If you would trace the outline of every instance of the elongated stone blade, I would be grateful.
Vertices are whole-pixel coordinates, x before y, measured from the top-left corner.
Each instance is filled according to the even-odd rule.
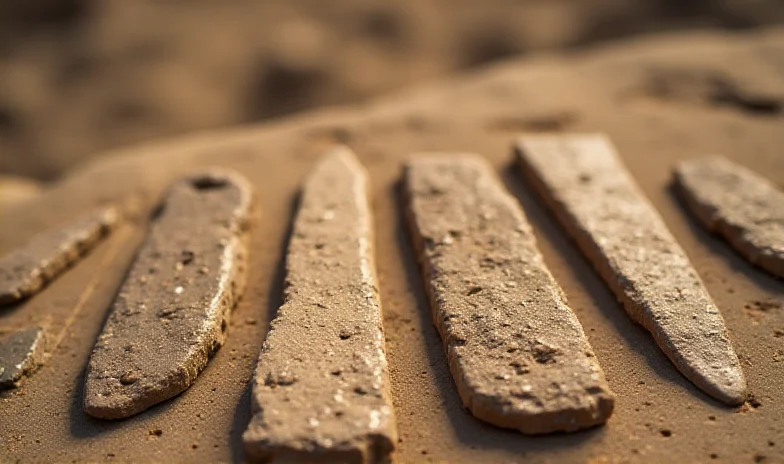
[[[681,162],[674,170],[675,185],[688,207],[707,229],[722,236],[752,263],[779,277],[784,278],[784,193],[767,179],[748,169],[721,157],[709,157]]]
[[[11,251],[0,259],[0,305],[16,303],[37,293],[47,284],[90,251],[116,227],[120,218],[118,210],[114,207],[106,207],[91,213],[61,227],[44,232],[34,237],[24,246]]]
[[[44,346],[43,339],[43,329],[39,327],[34,327],[26,329],[17,330],[6,333],[0,332],[0,389],[12,388],[18,385],[23,376],[27,375],[40,364]]]
[[[229,314],[244,291],[246,260],[246,240],[252,204],[252,186],[238,174],[216,170],[182,179],[172,187],[113,305],[109,317],[92,353],[87,371],[84,395],[84,411],[97,418],[115,419],[129,417],[186,390],[225,340]]]
[[[743,403],[746,396],[746,381],[721,315],[687,256],[619,159],[609,141],[601,135],[525,137],[518,143],[517,150],[523,173],[553,210],[565,228],[607,283],[632,319],[651,332],[658,345],[685,377],[714,398],[732,405]]]
[[[243,437],[248,455],[254,459],[305,462],[376,462],[385,459],[395,446],[397,435],[391,399],[380,304],[374,264],[372,215],[368,201],[366,172],[347,148],[337,148],[320,160],[304,184],[300,204],[288,250],[285,300],[273,322],[259,358],[252,396],[253,417]]]
[[[576,316],[567,305],[562,291],[548,270],[536,245],[533,232],[521,208],[505,190],[489,164],[478,155],[422,155],[409,162],[404,173],[410,230],[421,264],[435,324],[444,342],[451,371],[463,402],[477,418],[499,426],[533,434],[578,430],[606,422],[613,410],[614,398],[592,349]]]

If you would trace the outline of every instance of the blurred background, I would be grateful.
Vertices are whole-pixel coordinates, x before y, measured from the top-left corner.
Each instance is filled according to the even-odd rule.
[[[420,81],[479,66],[511,56],[556,49],[573,50],[593,43],[659,31],[701,28],[746,29],[784,21],[784,0],[275,0],[261,1],[239,0],[0,0],[0,173],[52,180],[100,151],[152,138],[254,122],[318,106],[355,102]]]

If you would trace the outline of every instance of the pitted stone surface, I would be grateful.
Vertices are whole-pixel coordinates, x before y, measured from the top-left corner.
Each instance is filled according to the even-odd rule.
[[[134,415],[187,389],[225,340],[229,314],[245,289],[246,246],[252,203],[252,186],[239,175],[226,171],[216,170],[184,178],[172,187],[114,303],[109,317],[91,355],[85,384],[84,411],[97,418],[116,419]]]
[[[44,349],[43,336],[43,329],[39,327],[31,328],[4,333],[0,329],[0,389],[15,388],[22,378],[33,370],[40,364]]]
[[[434,321],[444,342],[451,371],[463,402],[477,418],[499,426],[531,434],[576,430],[605,423],[613,411],[614,398],[580,323],[567,304],[564,295],[544,263],[531,228],[521,208],[504,189],[488,163],[477,155],[423,155],[413,158],[406,167],[405,176],[410,231],[421,263]]]
[[[347,148],[337,148],[320,160],[304,184],[300,204],[288,250],[285,300],[271,326],[259,358],[252,397],[253,417],[243,437],[248,455],[255,459],[306,462],[376,462],[385,460],[398,441],[391,399],[380,304],[374,264],[372,215],[368,201],[367,173]]]
[[[34,237],[25,245],[10,252],[0,259],[0,305],[16,303],[37,293],[48,283],[90,251],[115,228],[119,221],[120,216],[116,207],[107,207],[91,213],[59,228],[44,232]]]
[[[766,178],[746,168],[721,157],[710,157],[683,161],[677,165],[674,172],[675,184],[686,204],[707,229],[722,236],[752,263],[779,277],[784,279],[784,193]]]
[[[601,135],[572,135],[568,136],[533,136],[520,139],[517,150],[523,174],[535,187],[620,301],[631,318],[651,332],[658,345],[685,377],[713,397],[731,405],[741,404],[746,399],[746,381],[721,315],[687,256],[619,159],[609,141]]]

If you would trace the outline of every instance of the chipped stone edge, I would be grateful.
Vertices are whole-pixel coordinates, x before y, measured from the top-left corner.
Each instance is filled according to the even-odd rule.
[[[17,370],[17,374],[4,382],[0,382],[0,391],[10,389],[18,388],[24,379],[34,372],[44,364],[44,357],[47,339],[44,327],[37,327],[38,333],[30,351],[30,355],[26,357],[22,363],[16,366]],[[20,332],[30,329],[18,329],[8,332]],[[2,366],[0,366],[0,374],[2,374]]]
[[[102,241],[110,235],[122,221],[122,215],[117,206],[112,205],[98,209],[99,218],[96,225],[74,236],[72,240],[60,246],[57,252],[48,258],[44,259],[39,265],[32,269],[25,281],[11,293],[0,293],[0,306],[15,304],[20,302],[37,294],[51,282],[89,253]],[[67,223],[59,226],[61,228],[71,226]]]
[[[394,462],[393,457],[398,439],[397,421],[395,416],[391,382],[383,321],[383,307],[379,292],[375,291],[375,298],[379,313],[379,326],[382,378],[384,385],[381,389],[381,394],[384,401],[390,408],[390,420],[389,435],[376,433],[368,433],[358,437],[353,441],[354,445],[349,447],[336,447],[328,449],[304,450],[290,446],[279,446],[267,448],[260,447],[258,441],[249,436],[248,429],[257,415],[263,412],[255,394],[251,394],[251,417],[248,426],[243,434],[243,443],[246,456],[257,462],[266,462],[281,456],[285,462],[302,462],[325,463],[339,462],[386,463]],[[360,256],[363,276],[367,271],[375,287],[379,286],[376,263],[374,214],[371,206],[370,181],[367,170],[348,147],[336,146],[326,152],[318,162],[322,162],[331,156],[341,156],[346,164],[354,166],[360,174],[358,181],[362,188],[361,194],[354,188],[354,196],[358,199],[359,209],[366,214],[364,228],[367,232],[367,238],[360,243],[360,254],[365,251],[364,256]],[[306,179],[298,193],[300,198],[312,173]],[[254,369],[254,378],[256,377],[263,349]],[[297,222],[299,215],[299,206],[292,221]],[[282,304],[286,304],[288,290],[284,289],[284,300]],[[288,245],[285,258],[288,259]]]
[[[742,256],[750,263],[762,269],[779,278],[784,279],[784,258],[775,254],[766,253],[758,247],[744,238],[746,228],[741,226],[735,226],[724,219],[713,204],[701,201],[699,197],[692,192],[682,172],[686,165],[697,161],[706,162],[712,159],[719,159],[723,162],[730,163],[736,168],[745,172],[748,176],[753,177],[770,184],[773,189],[779,191],[769,180],[746,168],[721,157],[714,157],[686,160],[676,164],[672,170],[673,181],[672,186],[674,191],[682,200],[686,207],[707,231],[724,239]]]
[[[257,213],[253,185],[237,172],[222,168],[212,168],[183,176],[176,184],[183,182],[192,182],[199,179],[225,179],[237,185],[242,195],[240,202],[232,214],[234,221],[230,224],[229,231],[233,234],[229,243],[224,247],[219,290],[211,300],[208,311],[197,338],[204,339],[202,343],[192,346],[181,369],[175,372],[168,378],[160,382],[168,386],[131,403],[128,407],[120,409],[114,408],[94,407],[89,402],[88,396],[84,394],[83,409],[86,414],[99,419],[124,419],[138,414],[157,404],[172,398],[187,390],[193,383],[212,357],[224,343],[227,335],[222,326],[228,327],[231,312],[243,297],[247,280],[248,250],[253,220]]]

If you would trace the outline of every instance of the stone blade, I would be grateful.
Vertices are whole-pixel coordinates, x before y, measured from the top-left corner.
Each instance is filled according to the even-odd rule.
[[[255,459],[306,462],[377,462],[385,459],[395,446],[397,435],[390,392],[380,303],[374,263],[372,215],[368,201],[366,172],[347,148],[337,148],[320,160],[304,184],[301,200],[287,254],[285,300],[271,326],[259,358],[252,396],[253,416],[243,437],[247,454]]]
[[[40,326],[26,329],[17,330],[6,333],[0,332],[0,389],[15,388],[21,379],[35,369],[41,362],[44,349],[43,337],[44,333]]]
[[[735,405],[746,401],[746,381],[721,315],[687,256],[619,159],[609,141],[601,135],[574,135],[570,136],[535,136],[523,138],[516,147],[523,174],[535,187],[614,293],[632,319],[646,328],[681,373],[709,395],[728,404]]]
[[[405,172],[405,189],[410,230],[421,265],[435,325],[443,338],[451,371],[463,403],[477,418],[502,427],[515,429],[527,434],[573,431],[605,423],[614,408],[614,397],[578,319],[568,306],[562,291],[547,268],[537,247],[533,232],[522,210],[511,195],[506,192],[489,163],[477,155],[420,155],[408,163]]]
[[[44,232],[32,238],[27,244],[8,253],[0,259],[0,305],[14,304],[37,293],[47,284],[89,252],[117,226],[121,216],[115,207],[106,207],[91,213],[61,227]]]
[[[217,170],[184,178],[172,187],[116,299],[89,361],[84,392],[84,411],[97,418],[116,419],[132,416],[187,389],[224,341],[230,312],[244,291],[246,260],[246,240],[252,204],[252,186],[238,174]]]
[[[707,229],[722,236],[749,261],[778,277],[784,278],[784,193],[769,180],[750,170],[721,157],[709,157],[680,162],[674,170],[675,186],[689,208]]]

